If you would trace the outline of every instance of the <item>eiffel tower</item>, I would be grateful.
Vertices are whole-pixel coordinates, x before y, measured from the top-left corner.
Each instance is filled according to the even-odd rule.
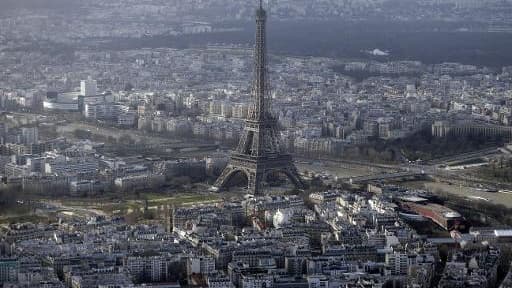
[[[304,188],[304,184],[293,162],[291,155],[285,152],[280,145],[277,119],[272,113],[270,105],[269,81],[267,72],[266,29],[266,12],[263,7],[262,0],[260,0],[259,7],[256,12],[256,37],[254,55],[254,77],[252,85],[252,95],[253,101],[250,107],[242,135],[236,150],[232,153],[230,161],[214,185],[219,190],[227,188],[234,176],[240,174],[245,175],[248,181],[248,192],[257,195],[261,194],[262,183],[271,174],[280,173],[286,175],[295,186],[300,189]]]

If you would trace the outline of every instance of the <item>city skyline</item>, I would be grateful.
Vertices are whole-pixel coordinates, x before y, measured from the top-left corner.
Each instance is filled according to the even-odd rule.
[[[21,0],[0,2],[0,288],[86,288],[184,287],[411,288],[512,287],[512,21],[512,0],[246,0]]]

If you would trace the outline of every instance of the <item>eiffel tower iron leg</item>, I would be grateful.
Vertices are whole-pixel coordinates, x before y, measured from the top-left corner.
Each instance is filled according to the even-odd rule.
[[[299,189],[304,189],[306,185],[305,184],[299,174],[295,166],[293,165],[286,169],[285,173],[292,183]]]
[[[262,193],[261,188],[261,183],[263,179],[263,173],[251,172],[248,178],[248,192],[254,195],[261,195]]]
[[[214,185],[214,187],[216,187],[221,190],[225,188],[232,176],[236,173],[242,171],[230,165],[228,165],[223,171],[219,177],[216,181]]]

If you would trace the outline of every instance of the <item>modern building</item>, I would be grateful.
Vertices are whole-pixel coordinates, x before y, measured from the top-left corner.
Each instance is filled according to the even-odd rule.
[[[187,273],[189,276],[193,274],[197,274],[208,275],[213,273],[216,272],[215,265],[215,259],[212,257],[202,256],[199,256],[195,257],[189,257],[187,260]]]
[[[39,142],[39,129],[36,127],[23,127],[22,129],[21,127],[22,138],[23,144],[35,144]]]
[[[388,267],[388,268],[392,275],[407,275],[408,271],[408,256],[406,253],[400,252],[396,252],[388,253],[387,252],[385,262]]]
[[[59,93],[56,97],[52,98],[48,98],[43,101],[43,109],[47,111],[75,112],[79,112],[79,100],[80,92],[70,92],[66,93]]]
[[[0,283],[14,282],[17,281],[18,277],[18,267],[19,267],[17,259],[9,258],[0,258]]]
[[[90,76],[87,80],[83,80],[81,81],[80,90],[80,95],[87,97],[92,96],[94,96],[98,94],[97,87],[97,81],[92,79]]]
[[[124,265],[134,281],[138,283],[149,282],[162,282],[167,280],[169,275],[168,274],[169,263],[164,257],[160,256],[141,257],[137,256],[130,256],[125,259]]]
[[[156,187],[160,187],[165,181],[165,176],[161,175],[146,173],[147,174],[124,176],[126,177],[121,177],[114,179],[114,183],[117,188],[122,191],[131,191],[142,190]]]

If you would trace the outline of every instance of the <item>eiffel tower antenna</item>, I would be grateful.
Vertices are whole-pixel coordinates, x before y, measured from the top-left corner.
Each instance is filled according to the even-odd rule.
[[[214,186],[220,189],[226,188],[235,175],[244,174],[248,180],[248,191],[253,194],[262,194],[261,185],[270,174],[280,173],[286,175],[297,188],[303,188],[304,184],[293,162],[292,157],[280,147],[277,120],[272,114],[270,105],[269,80],[267,71],[266,26],[267,15],[263,5],[263,1],[259,0],[260,7],[256,12],[256,32],[254,52],[254,75],[252,87],[252,102],[250,106],[244,129],[237,148],[232,154],[230,161],[216,182]]]

